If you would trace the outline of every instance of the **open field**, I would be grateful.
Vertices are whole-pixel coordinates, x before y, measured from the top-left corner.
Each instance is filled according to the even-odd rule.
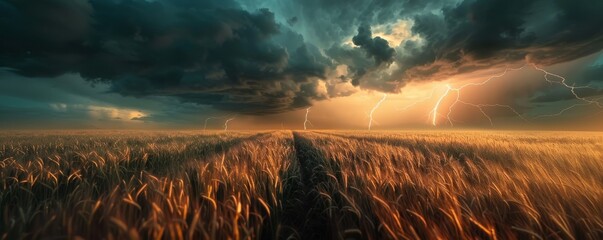
[[[0,239],[81,238],[90,239],[143,238],[196,239],[316,239],[320,238],[405,239],[603,239],[603,134],[578,132],[420,132],[267,131],[263,132],[102,132],[7,132],[0,134]]]

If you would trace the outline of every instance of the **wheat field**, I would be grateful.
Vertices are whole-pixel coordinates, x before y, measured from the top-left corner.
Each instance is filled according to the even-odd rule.
[[[183,132],[95,131],[13,132],[0,133],[0,239],[375,239],[603,239],[603,133],[578,132],[396,131],[381,132],[345,131]]]

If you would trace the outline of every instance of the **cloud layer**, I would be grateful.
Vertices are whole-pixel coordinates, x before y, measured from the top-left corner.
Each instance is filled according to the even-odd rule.
[[[139,97],[156,95],[173,96],[185,102],[213,105],[217,108],[247,113],[258,114],[283,111],[308,106],[313,99],[327,98],[317,91],[317,81],[324,78],[330,62],[321,55],[316,47],[305,43],[302,37],[275,22],[273,13],[266,9],[249,12],[237,8],[237,4],[226,1],[195,1],[183,0],[161,1],[50,0],[42,3],[35,1],[14,1],[4,2],[0,5],[1,25],[4,35],[0,49],[0,65],[10,68],[22,75],[34,77],[51,77],[73,72],[92,82],[106,82],[111,84],[111,90],[129,96]]]
[[[584,0],[569,1],[481,0],[447,1],[392,0],[380,1],[348,0],[235,1],[201,0],[0,0],[0,66],[27,77],[55,77],[74,72],[92,83],[106,83],[110,85],[109,91],[132,97],[169,96],[181,102],[212,106],[217,109],[247,114],[268,114],[285,112],[310,106],[312,102],[353,93],[352,84],[358,88],[398,93],[409,81],[437,80],[485,69],[517,64],[526,61],[544,66],[571,61],[601,51],[603,47],[603,2]],[[533,99],[536,101],[550,101],[559,94]],[[602,91],[592,90],[589,95],[598,95]]]

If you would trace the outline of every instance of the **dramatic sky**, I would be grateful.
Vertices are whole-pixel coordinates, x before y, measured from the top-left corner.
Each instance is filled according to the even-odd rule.
[[[231,119],[228,129],[302,129],[307,108],[310,129],[366,129],[372,117],[372,129],[435,128],[574,129],[603,131],[603,1],[596,0],[65,0],[0,0],[0,129],[51,128],[111,129],[195,128],[222,129],[225,119]]]

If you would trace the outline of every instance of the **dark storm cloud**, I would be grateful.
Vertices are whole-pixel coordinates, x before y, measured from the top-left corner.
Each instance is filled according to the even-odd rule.
[[[359,26],[372,26],[392,24],[399,20],[411,21],[413,25],[411,32],[421,39],[406,39],[401,42],[390,42],[387,44],[395,49],[395,69],[371,69],[366,65],[349,65],[353,70],[347,78],[356,80],[361,87],[383,91],[394,91],[403,86],[405,82],[424,79],[444,79],[451,76],[489,68],[515,64],[525,60],[544,66],[570,61],[598,52],[603,48],[603,13],[603,2],[588,0],[569,1],[525,0],[497,0],[423,1],[414,0],[390,1],[339,0],[329,1],[316,0],[272,1],[264,0],[250,3],[275,8],[282,16],[296,16],[301,20],[293,27],[325,49],[327,54],[337,63],[343,64],[364,62],[364,59],[350,60],[351,55],[360,58],[374,58],[373,55],[352,54],[353,49],[347,48],[343,43],[357,34]]]
[[[411,42],[407,42],[404,48],[413,54],[408,57],[400,59],[402,69],[408,79],[428,77],[444,77],[524,60],[544,66],[570,61],[600,51],[603,47],[603,30],[599,27],[603,22],[603,1],[550,1],[496,0],[492,1],[478,0],[467,0],[456,6],[442,9],[442,14],[425,13],[414,18],[413,32],[420,35],[425,41],[424,45]]]
[[[335,92],[333,84],[349,82],[361,88],[396,93],[409,81],[445,79],[452,76],[490,68],[516,64],[526,60],[544,67],[577,59],[599,51],[603,48],[603,1],[581,0],[572,1],[558,0],[372,0],[247,0],[238,2],[213,0],[0,0],[0,67],[7,67],[18,74],[31,77],[55,77],[70,73],[79,74],[88,81],[108,83],[112,92],[134,97],[169,96],[186,103],[211,105],[218,109],[253,114],[270,114],[306,107],[313,101],[348,95],[354,91]],[[410,38],[387,41],[386,37],[376,34],[376,29],[387,32],[400,21],[409,23]],[[346,73],[330,80],[338,65],[346,65]],[[601,91],[584,89],[581,94],[598,95]],[[559,99],[568,97],[552,93],[548,98]],[[532,100],[544,101],[543,97]]]
[[[299,20],[295,25],[296,29],[304,32],[304,36],[310,39],[318,46],[324,48],[328,48],[335,44],[340,44],[347,38],[356,34],[357,28],[364,23],[372,25],[389,23],[394,20],[408,18],[424,11],[440,10],[444,3],[453,3],[456,1],[444,0],[432,0],[428,1],[422,0],[291,0],[287,1],[275,0],[241,0],[240,3],[250,9],[254,9],[258,6],[269,8],[282,16],[286,20],[294,16]],[[392,43],[396,45],[399,43]]]
[[[345,46],[341,46],[335,45],[328,49],[326,53],[338,63],[347,65],[349,69],[349,74],[347,78],[351,79],[351,83],[355,86],[359,85],[361,80],[368,74],[379,70],[389,66],[394,60],[395,51],[386,40],[380,37],[373,37],[370,26],[365,25],[358,27],[357,34],[352,39],[353,44],[359,48],[353,48]],[[368,88],[375,88],[387,91],[389,87],[379,87],[375,85],[372,85]],[[343,79],[346,79],[344,75]]]
[[[362,26],[358,28],[358,34],[352,38],[353,43],[366,51],[368,57],[374,58],[377,65],[392,63],[395,51],[395,50],[389,46],[389,43],[381,37],[372,37],[372,34],[370,26]]]
[[[298,22],[298,18],[296,17],[292,17],[288,19],[287,22],[289,25],[293,25]]]
[[[90,81],[111,83],[111,90],[127,96],[175,96],[183,101],[212,105],[220,109],[256,114],[285,111],[310,105],[310,101],[325,98],[315,90],[318,79],[323,78],[329,63],[316,48],[304,42],[303,38],[277,23],[272,12],[265,8],[250,12],[239,9],[235,2],[206,0],[201,1],[183,0],[157,1],[132,0],[128,1],[81,0],[17,1],[0,1],[0,26],[2,30],[0,53],[0,65],[12,69],[21,75],[35,77],[52,77],[73,72]],[[291,38],[289,42],[277,42],[283,36]]]

